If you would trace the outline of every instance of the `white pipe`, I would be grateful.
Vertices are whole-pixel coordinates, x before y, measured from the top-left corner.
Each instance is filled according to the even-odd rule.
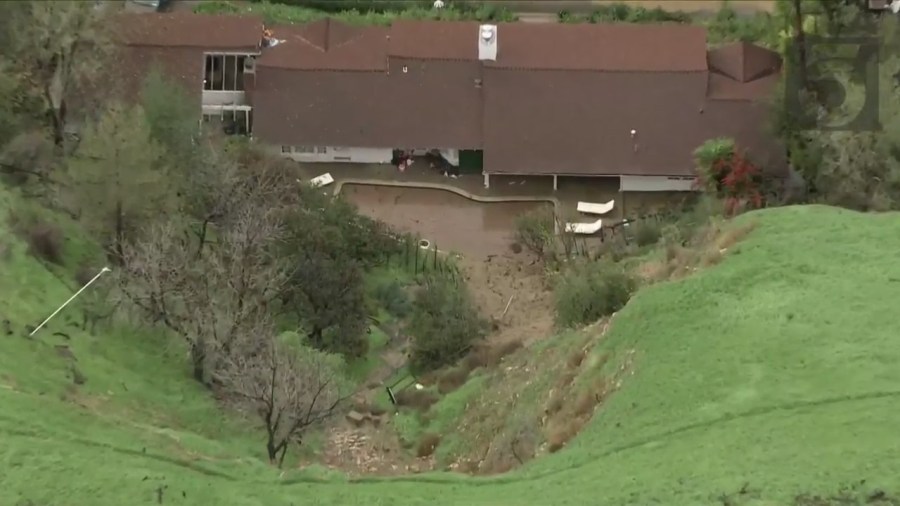
[[[107,267],[103,267],[100,272],[89,281],[80,289],[49,316],[36,328],[29,334],[29,337],[33,335],[44,326],[55,316],[79,295],[93,283],[103,274],[111,270]]]

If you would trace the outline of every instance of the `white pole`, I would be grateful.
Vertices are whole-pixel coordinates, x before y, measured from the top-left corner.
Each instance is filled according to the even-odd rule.
[[[97,274],[80,289],[49,316],[37,327],[28,336],[32,336],[45,325],[55,316],[79,295],[93,283],[103,274],[111,270],[107,267],[103,267]]]

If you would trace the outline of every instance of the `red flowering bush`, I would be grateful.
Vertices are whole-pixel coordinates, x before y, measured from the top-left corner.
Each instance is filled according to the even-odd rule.
[[[700,188],[724,200],[726,213],[731,216],[747,209],[756,209],[763,206],[764,198],[761,189],[763,181],[761,170],[755,165],[741,152],[737,150],[733,142],[728,139],[715,139],[707,142],[695,152],[698,163],[698,176],[697,183]]]

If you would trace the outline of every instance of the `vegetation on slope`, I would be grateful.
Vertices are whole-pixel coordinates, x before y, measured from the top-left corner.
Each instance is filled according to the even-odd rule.
[[[799,493],[828,495],[842,486],[865,478],[870,487],[897,488],[892,458],[899,449],[892,435],[900,413],[895,404],[898,355],[889,305],[896,295],[900,273],[891,253],[900,246],[900,219],[895,215],[870,216],[824,207],[801,207],[755,212],[739,219],[758,222],[757,229],[716,268],[642,290],[616,317],[606,337],[591,354],[632,355],[634,374],[566,450],[536,461],[511,475],[489,480],[432,474],[410,479],[368,480],[349,486],[338,477],[311,470],[276,475],[257,459],[247,459],[249,443],[234,422],[224,421],[183,368],[185,359],[147,348],[145,334],[113,328],[96,337],[66,329],[77,366],[88,380],[75,390],[66,376],[69,365],[51,346],[62,342],[53,326],[34,340],[22,336],[24,324],[38,320],[69,293],[68,287],[26,253],[24,243],[5,232],[2,277],[0,313],[11,320],[12,334],[4,338],[2,398],[5,409],[0,424],[5,439],[1,502],[45,504],[154,504],[160,489],[172,504],[286,504],[313,496],[316,503],[422,504],[439,499],[442,504],[580,504],[601,496],[607,504],[662,502],[715,504],[719,495],[731,493],[783,503]]]

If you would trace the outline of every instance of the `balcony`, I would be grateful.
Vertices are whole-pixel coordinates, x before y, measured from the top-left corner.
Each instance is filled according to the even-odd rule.
[[[245,91],[245,81],[253,72],[253,55],[245,54],[205,54],[205,75],[203,85],[202,106],[239,106],[248,105]]]
[[[202,94],[202,106],[217,106],[240,105],[248,105],[246,94],[243,90],[238,91],[220,90],[204,90]]]

